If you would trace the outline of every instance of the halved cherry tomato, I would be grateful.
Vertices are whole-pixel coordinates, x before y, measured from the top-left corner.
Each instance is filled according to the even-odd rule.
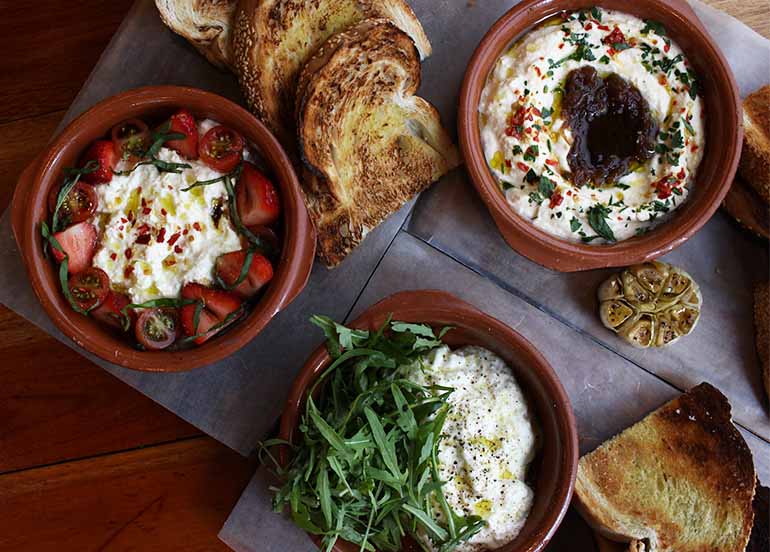
[[[169,133],[185,135],[182,139],[165,141],[165,146],[175,150],[181,155],[188,159],[198,159],[198,146],[199,138],[197,124],[193,115],[187,109],[179,109],[170,119]]]
[[[152,350],[158,350],[167,348],[176,340],[178,333],[178,316],[175,309],[150,308],[142,311],[137,320],[135,327],[135,335],[140,344],[146,348]]]
[[[149,146],[150,132],[147,124],[138,119],[129,119],[114,126],[111,131],[111,138],[114,144],[116,153],[121,160],[136,161],[142,156]]]
[[[238,213],[243,224],[247,226],[272,224],[279,218],[281,210],[281,204],[279,195],[273,183],[251,163],[243,163],[241,175],[236,186],[236,197]]]
[[[204,163],[213,169],[223,173],[229,173],[236,167],[241,160],[244,146],[244,141],[240,134],[233,130],[222,125],[218,125],[210,129],[204,136],[199,145],[199,157]]]
[[[119,329],[123,329],[124,314],[123,316],[122,309],[131,303],[127,295],[118,292],[110,291],[102,304],[97,307],[90,313],[93,318],[105,324]],[[133,310],[128,310],[127,314],[132,324],[137,316]]]
[[[82,222],[91,218],[97,209],[98,201],[96,192],[91,185],[80,182],[77,182],[67,195],[62,204],[59,211],[59,219],[63,226]],[[60,189],[55,187],[49,192],[48,201],[49,211],[53,214],[57,204]]]
[[[69,291],[73,299],[82,310],[89,310],[99,306],[103,303],[110,291],[109,276],[102,270],[95,267],[91,267],[71,276],[68,281],[68,285]]]

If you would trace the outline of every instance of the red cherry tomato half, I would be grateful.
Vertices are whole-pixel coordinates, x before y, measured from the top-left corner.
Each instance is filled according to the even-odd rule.
[[[204,163],[213,169],[223,173],[229,173],[236,167],[241,160],[243,151],[244,143],[243,138],[235,131],[222,125],[218,125],[210,129],[204,136],[199,145],[199,157]]]
[[[143,310],[136,321],[135,330],[136,337],[140,344],[150,350],[158,350],[167,348],[176,340],[178,333],[178,318],[175,309],[167,309],[153,308]]]
[[[70,277],[68,283],[69,292],[73,299],[80,308],[84,310],[88,310],[97,307],[103,303],[110,291],[109,276],[102,270],[95,267],[91,267],[75,274]]]
[[[138,119],[129,119],[114,126],[111,131],[111,138],[114,144],[116,153],[120,159],[127,160],[136,160],[142,156],[149,146],[150,132],[149,127],[142,121]]]
[[[102,323],[118,329],[123,329],[124,316],[122,312],[123,308],[130,304],[129,298],[124,294],[114,291],[110,291],[102,304],[97,307],[90,313],[92,317]],[[132,323],[135,321],[136,316],[134,310],[128,310],[127,315]]]
[[[79,182],[70,190],[62,204],[59,211],[59,219],[65,226],[85,221],[91,218],[97,209],[98,201],[97,194],[91,185]],[[54,187],[49,194],[48,199],[48,203],[49,211],[53,214],[61,189]]]

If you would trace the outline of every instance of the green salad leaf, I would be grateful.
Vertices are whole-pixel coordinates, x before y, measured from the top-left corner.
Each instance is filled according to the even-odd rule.
[[[323,330],[332,361],[311,388],[293,445],[277,440],[261,443],[261,456],[264,462],[270,460],[282,484],[274,490],[274,509],[280,512],[288,509],[294,522],[302,529],[321,538],[323,551],[330,551],[339,538],[359,546],[362,551],[399,551],[405,536],[409,535],[427,551],[425,539],[429,539],[437,551],[449,552],[481,530],[486,523],[478,516],[463,517],[452,511],[445,498],[439,474],[438,448],[449,409],[448,399],[453,389],[439,386],[424,387],[406,378],[400,368],[414,365],[422,356],[440,345],[445,329],[438,336],[430,326],[389,320],[374,332],[345,327],[324,316],[313,316],[310,321]],[[291,445],[291,459],[286,466],[279,465],[268,448],[276,445]]]

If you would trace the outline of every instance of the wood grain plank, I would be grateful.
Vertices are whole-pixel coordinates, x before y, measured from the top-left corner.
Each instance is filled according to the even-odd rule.
[[[0,473],[40,465],[200,435],[199,431],[73,351],[6,308],[0,306],[0,383]]]
[[[198,551],[227,550],[216,535],[233,504],[253,471],[253,463],[209,438],[196,438],[181,442],[0,476],[0,518],[3,529],[0,533],[0,551],[99,550],[141,550],[146,552],[174,550]]]
[[[770,17],[768,17],[768,12],[770,5],[766,0],[704,0],[705,3],[715,8],[725,12],[740,20],[766,38],[770,38]]]
[[[3,92],[3,100],[0,104],[0,123],[52,112],[67,107],[80,88],[134,0],[113,0],[106,2],[99,0],[82,0],[76,3],[53,0],[42,0],[35,2],[2,2],[2,16],[0,20],[0,36],[4,36],[4,50],[0,62],[0,88]]]
[[[43,149],[46,143],[50,140],[55,129],[64,114],[64,110],[59,110],[51,113],[21,120],[0,124],[0,144],[4,144],[0,151],[0,212],[4,211],[10,203],[18,178],[23,170]]]

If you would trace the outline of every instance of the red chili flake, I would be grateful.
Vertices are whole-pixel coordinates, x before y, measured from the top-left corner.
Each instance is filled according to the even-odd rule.
[[[151,212],[151,208],[147,207],[144,207],[142,211],[144,215],[149,215]]]
[[[132,265],[128,265],[124,270],[124,277],[126,278],[128,278],[133,274],[134,270],[134,266]]]
[[[533,107],[532,105],[531,110],[536,116],[541,117],[542,117],[542,114],[540,110],[534,106]]]
[[[201,225],[197,222],[196,221],[193,225],[193,227],[196,231],[200,232],[202,230]]]
[[[509,169],[512,168],[512,164],[510,160],[506,159],[505,158],[504,164],[505,162],[505,166]]]
[[[566,195],[571,197],[573,194],[571,190],[568,190],[566,193]]]
[[[667,82],[666,76],[664,75],[660,75],[659,79],[659,83],[664,86]]]
[[[559,49],[563,49],[563,48],[565,44],[563,42],[559,44],[558,47]]]
[[[124,230],[124,226],[122,225],[119,226],[119,231],[123,232],[122,231]]]
[[[145,198],[141,198],[141,205],[142,207],[146,207],[146,202]]]
[[[509,118],[507,127],[505,132],[507,136],[516,137],[520,137],[521,135],[526,114],[526,109],[521,105]]]
[[[117,254],[114,252],[110,254],[110,257],[114,262],[117,258]]]
[[[158,243],[163,243],[165,239],[166,230],[165,228],[161,228],[157,235],[156,240]]]
[[[125,223],[129,222],[128,219],[124,218],[121,218],[121,222]]]
[[[549,207],[552,209],[561,205],[564,199],[562,195],[561,194],[557,192],[558,193],[553,193],[551,197]]]
[[[671,47],[670,43],[666,43],[663,49],[664,52],[667,53],[669,52]]]
[[[610,27],[602,24],[603,25],[597,25],[597,28],[603,31],[610,31]]]
[[[683,108],[680,108],[680,113],[682,113],[686,112],[686,108],[685,107],[681,107]]]
[[[174,248],[174,252],[178,254],[181,254],[183,251],[182,247],[178,246],[175,246]]]
[[[528,134],[532,134],[533,130],[532,127],[528,127],[523,131]]]
[[[535,66],[534,69],[538,77],[542,77],[542,73],[539,67]]]
[[[699,149],[697,145],[695,144],[693,144],[691,148],[692,153],[693,152],[697,152],[698,148]]]
[[[671,176],[664,176],[664,177],[652,183],[652,187],[656,190],[658,198],[661,199],[665,199],[671,196],[673,186],[676,182],[675,178]]]
[[[133,221],[134,215],[133,211],[129,211],[128,216],[128,221]]]
[[[679,180],[683,180],[685,178],[686,174],[684,169],[683,167],[677,175],[677,177]]]
[[[586,29],[584,30],[591,30],[593,27],[592,22],[591,24],[590,22],[586,24],[584,28]]]
[[[623,219],[623,217],[622,216],[618,216],[617,219],[617,220],[622,221]]]
[[[149,234],[141,234],[143,235],[138,236],[135,241],[136,244],[145,245],[149,244],[151,240],[151,235]]]
[[[125,257],[129,260],[132,258],[133,254],[133,253],[131,248],[127,248],[125,251]]]
[[[529,171],[529,166],[522,162],[517,162],[516,165],[518,169],[525,173]]]
[[[169,185],[167,185],[167,187],[169,190],[173,190],[173,186]]]
[[[616,44],[622,44],[626,45],[628,44],[624,35],[619,27],[615,26],[615,28],[606,36],[602,39],[602,43],[603,43],[611,47]],[[614,48],[611,49],[614,50]]]
[[[149,225],[145,223],[146,224],[142,224],[137,230],[140,234],[144,234],[149,233],[150,229]]]
[[[548,159],[544,162],[547,164],[551,166],[558,166],[559,164],[557,160],[549,159]]]
[[[188,236],[189,231],[188,227],[187,229],[186,227],[182,232],[182,234],[186,236],[187,234]]]
[[[177,232],[170,236],[169,240],[168,241],[169,246],[173,246],[180,237],[182,233]]]
[[[167,212],[163,207],[161,210],[161,213],[164,217],[167,216]]]

